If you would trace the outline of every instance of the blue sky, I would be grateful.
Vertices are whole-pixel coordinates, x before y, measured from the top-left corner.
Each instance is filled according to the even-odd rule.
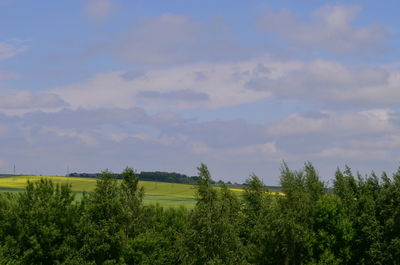
[[[313,162],[326,182],[331,179],[336,168],[347,165],[363,173],[387,171],[392,173],[399,166],[400,126],[400,66],[398,1],[266,1],[128,1],[118,0],[44,1],[0,0],[0,172],[10,173],[15,162],[18,173],[53,174],[64,175],[66,171],[93,172],[107,168],[117,172],[128,166],[143,170],[175,171],[193,175],[201,161],[208,164],[215,178],[241,182],[254,172],[268,184],[278,184],[281,161],[285,161],[293,168],[300,168],[305,161]]]

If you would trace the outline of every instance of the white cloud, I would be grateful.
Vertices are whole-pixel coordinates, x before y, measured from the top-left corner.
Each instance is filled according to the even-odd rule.
[[[195,172],[195,168],[202,161],[208,161],[211,157],[215,161],[240,160],[242,151],[249,161],[255,156],[265,162],[277,161],[282,158],[274,144],[259,136],[253,136],[258,133],[255,126],[242,121],[217,121],[208,123],[185,119],[172,114],[165,113],[157,115],[150,115],[137,109],[125,110],[112,108],[104,109],[91,109],[64,110],[50,113],[37,112],[27,113],[20,116],[0,115],[0,124],[10,127],[0,135],[1,148],[0,157],[4,155],[27,168],[39,168],[44,165],[43,160],[47,162],[48,174],[65,169],[65,161],[69,161],[70,168],[81,168],[81,171],[90,171],[93,167],[97,170],[107,168],[120,170],[127,165],[133,166],[140,169],[155,170],[173,170],[181,172]],[[237,180],[240,175],[247,176],[249,172],[244,167],[236,168],[233,175]],[[199,128],[204,128],[201,134],[192,134]],[[226,139],[222,146],[217,143],[222,137]],[[155,169],[151,162],[158,161]],[[53,156],[56,151],[58,156]]]
[[[138,97],[141,97],[145,99],[156,100],[168,100],[176,102],[177,101],[189,101],[193,102],[204,101],[210,100],[207,94],[193,91],[193,90],[186,89],[184,90],[179,90],[169,91],[164,93],[157,91],[152,90],[142,91],[137,94]]]
[[[279,155],[283,155],[281,151],[279,150],[278,149],[275,142],[267,142],[265,143],[264,143],[249,145],[232,149],[231,149],[229,153],[233,155],[237,155],[241,156],[246,155],[256,156],[266,158],[266,157],[270,159],[272,158],[277,159],[282,161],[283,157],[276,157],[277,153]]]
[[[164,145],[170,145],[174,142],[174,138],[164,137],[156,137],[143,133],[130,134],[126,133],[114,133],[110,135],[110,136],[112,140],[118,142],[122,142],[130,138],[137,139],[145,142],[149,142],[158,143]]]
[[[282,150],[278,149],[275,142],[267,142],[256,144],[246,145],[238,147],[225,147],[223,148],[213,147],[206,143],[201,141],[195,141],[187,140],[191,148],[191,151],[193,154],[206,156],[214,160],[228,160],[235,161],[238,159],[268,162],[279,163],[286,159],[293,158],[293,156],[287,153]]]
[[[377,161],[392,162],[399,154],[398,150],[400,130],[399,114],[388,109],[374,109],[356,112],[339,113],[324,111],[314,114],[304,115],[296,114],[275,123],[261,124],[254,124],[241,120],[216,120],[206,122],[186,119],[175,114],[163,112],[154,116],[138,108],[132,109],[101,108],[103,109],[67,109],[51,112],[32,112],[17,116],[0,114],[0,141],[2,145],[0,156],[12,161],[24,161],[18,163],[35,167],[46,166],[40,161],[31,158],[40,156],[42,161],[51,161],[51,165],[46,167],[55,170],[64,169],[65,161],[70,161],[71,167],[80,167],[81,171],[100,170],[106,167],[119,170],[128,165],[141,169],[155,170],[152,162],[157,161],[157,169],[184,172],[192,172],[201,161],[208,163],[222,178],[243,179],[253,170],[272,176],[278,173],[280,163],[284,160],[292,164],[300,164],[307,160],[317,163],[328,161],[332,172],[338,164],[368,163],[368,167]],[[55,157],[54,152],[59,152]]]
[[[363,106],[377,106],[398,105],[400,96],[400,71],[391,71],[382,67],[349,67],[338,62],[322,60],[315,60],[308,63],[299,64],[297,68],[284,72],[280,76],[272,78],[268,76],[252,78],[246,85],[248,89],[258,91],[268,92],[280,99],[288,99],[309,102],[323,103],[341,107],[354,105]]]
[[[213,153],[215,150],[211,148],[205,144],[199,141],[192,141],[191,143],[190,141],[191,151],[195,154],[199,154],[204,155]]]
[[[53,133],[59,137],[62,138],[70,137],[71,138],[75,138],[79,140],[79,142],[89,146],[98,146],[99,144],[95,137],[89,133],[85,133],[79,132],[73,129],[67,129],[69,130],[64,129],[52,128],[48,128],[44,127],[43,132],[44,134],[49,133]]]
[[[322,111],[313,116],[308,117],[298,114],[293,114],[286,118],[267,126],[267,134],[276,137],[283,137],[291,135],[297,136],[302,135],[330,135],[334,137],[343,137],[364,135],[379,134],[393,131],[396,127],[392,120],[392,111],[388,109],[372,109],[374,110],[363,111],[352,113],[348,113],[340,114],[329,111]]]
[[[115,6],[112,0],[88,0],[88,1],[85,7],[85,11],[93,18],[97,20],[103,20],[109,17],[115,9]]]
[[[155,66],[166,65],[171,65],[196,61],[196,62],[215,61],[226,59],[231,60],[247,57],[248,54],[253,54],[252,49],[245,48],[234,36],[234,34],[224,25],[220,19],[213,19],[206,21],[197,22],[188,16],[183,16],[167,13],[158,17],[148,18],[144,18],[140,20],[128,31],[124,33],[113,43],[112,48],[115,52],[117,58],[125,62]]]
[[[382,43],[386,38],[388,34],[377,22],[366,26],[357,28],[352,25],[353,20],[357,17],[362,8],[356,5],[328,5],[314,11],[311,22],[305,22],[287,10],[282,10],[276,13],[268,13],[262,16],[259,20],[258,26],[262,29],[268,31],[276,32],[279,38],[290,41],[292,44],[307,47],[307,49],[314,48],[321,49],[338,54],[356,54],[364,52],[375,51],[380,49]]]
[[[267,135],[276,143],[277,148],[285,152],[283,157],[286,161],[299,164],[303,161],[311,161],[317,165],[322,165],[323,171],[332,174],[337,166],[349,165],[363,170],[367,170],[366,173],[371,170],[392,170],[397,162],[396,158],[400,155],[398,149],[400,142],[400,132],[399,113],[389,109],[369,109],[369,110],[354,112],[343,112],[321,111],[317,113],[301,114],[293,114],[276,122],[265,125]],[[326,171],[329,166],[331,171]]]
[[[11,58],[28,50],[29,46],[24,43],[26,42],[16,39],[9,39],[11,40],[7,40],[0,42],[0,60],[3,60]]]
[[[30,91],[26,90],[22,90],[17,92],[2,92],[4,93],[0,99],[0,110],[9,113],[22,113],[29,112],[33,110],[38,109],[44,110],[53,109],[58,110],[69,105],[58,96],[54,94],[48,93],[41,93],[35,94]]]
[[[115,106],[126,108],[137,106],[147,109],[162,109],[217,108],[236,105],[255,101],[269,96],[269,92],[254,91],[246,88],[245,84],[254,76],[273,75],[285,68],[292,68],[291,63],[279,64],[271,63],[272,67],[279,67],[270,73],[259,72],[260,61],[247,61],[239,63],[201,64],[171,67],[166,69],[147,71],[144,77],[126,79],[126,72],[115,72],[100,74],[91,79],[84,82],[51,90],[55,94],[67,102],[74,108],[82,107],[89,108],[95,108],[109,106]],[[198,72],[202,72],[202,80],[198,80]]]
[[[361,149],[348,148],[336,147],[332,147],[330,148],[324,149],[319,152],[311,155],[315,158],[324,158],[333,159],[331,158],[348,159],[349,161],[360,160],[385,160],[390,159],[390,154],[387,150]]]
[[[398,128],[396,131],[390,134],[385,134],[373,137],[369,137],[366,139],[349,139],[347,144],[351,147],[364,149],[376,149],[376,148],[380,149],[391,150],[395,149],[397,150],[400,146],[400,131]]]
[[[270,97],[280,100],[294,100],[298,102],[323,104],[335,109],[358,107],[379,108],[398,105],[400,97],[400,72],[392,71],[384,67],[350,67],[335,61],[317,60],[306,63],[295,61],[274,61],[265,57],[259,59],[243,61],[234,63],[208,63],[169,67],[157,70],[151,70],[131,75],[129,71],[123,71],[104,73],[82,82],[48,91],[57,95],[74,108],[82,107],[89,108],[94,108],[115,106],[124,108],[141,107],[149,110],[184,109],[206,108],[210,109],[233,106],[253,102]]]
[[[135,25],[126,25],[95,49],[109,52],[130,67],[119,71],[101,73],[81,82],[41,92],[0,90],[0,157],[6,157],[8,162],[18,160],[31,167],[41,167],[56,171],[70,161],[83,171],[108,167],[121,169],[127,165],[155,170],[154,166],[167,170],[174,168],[180,172],[194,171],[200,161],[209,162],[225,177],[243,178],[253,170],[272,168],[278,171],[282,160],[299,162],[329,160],[331,165],[345,158],[348,162],[378,159],[394,160],[399,157],[400,135],[399,114],[392,110],[398,108],[400,96],[400,68],[398,63],[376,66],[354,66],[356,62],[351,60],[351,65],[322,59],[310,61],[276,61],[273,56],[259,55],[260,48],[243,45],[219,19],[197,21],[190,16],[167,14],[156,17],[139,19]],[[298,48],[305,47],[314,52],[328,51],[337,54],[355,54],[380,50],[386,38],[386,31],[377,24],[354,24],[361,9],[357,6],[326,6],[316,11],[310,21],[303,21],[288,11],[267,14],[260,19],[260,26],[269,31],[275,31],[283,41],[288,41]],[[253,124],[244,120],[212,120],[207,122],[184,118],[176,113],[210,119],[215,109],[227,108],[216,112],[219,117],[226,117],[240,112],[241,117],[257,115],[256,119],[280,117],[298,105],[317,109],[314,104],[328,110],[292,114],[269,124]],[[109,18],[117,8],[113,0],[90,0],[85,2],[85,14],[99,21]],[[0,41],[0,60],[4,60],[25,52],[30,47],[18,40]],[[272,107],[260,105],[274,101],[284,104],[284,113],[267,113],[276,111]],[[17,78],[16,73],[0,72],[0,80]],[[274,175],[270,170],[263,173]]]
[[[121,48],[118,55],[121,59],[131,61],[138,63],[144,63],[153,65],[157,65],[167,63],[184,61],[186,56],[183,50],[187,44],[193,41],[194,27],[186,16],[177,16],[170,14],[165,14],[157,18],[144,19],[130,32],[126,35],[125,39],[122,43]],[[177,46],[183,46],[180,48]]]

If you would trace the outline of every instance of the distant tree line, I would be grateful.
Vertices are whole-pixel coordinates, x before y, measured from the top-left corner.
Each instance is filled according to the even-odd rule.
[[[150,172],[145,172],[141,171],[143,172],[137,173],[139,180],[144,181],[152,181],[172,183],[188,184],[195,185],[199,182],[199,176],[187,176],[187,175],[174,172],[162,172],[158,171]],[[71,173],[66,176],[73,177],[96,178],[102,177],[102,173]],[[122,174],[116,174],[110,173],[114,177],[118,179],[122,179]],[[215,184],[214,180],[212,184]]]
[[[25,191],[17,194],[7,193],[0,195],[0,264],[150,264],[154,265],[161,264],[219,265],[226,264],[283,264],[287,265],[308,264],[400,264],[400,169],[390,177],[384,173],[379,178],[374,172],[368,176],[353,174],[349,167],[336,171],[332,189],[327,189],[314,167],[307,162],[302,170],[291,171],[286,164],[282,165],[280,180],[284,196],[272,195],[258,177],[253,175],[248,178],[243,196],[238,197],[224,185],[217,189],[213,184],[210,173],[204,164],[200,165],[196,197],[197,203],[193,209],[179,208],[166,208],[156,205],[146,206],[142,203],[144,191],[138,184],[139,176],[129,167],[121,174],[122,180],[118,181],[110,172],[104,171],[97,181],[95,190],[87,194],[79,201],[75,200],[70,185],[55,185],[48,179],[28,183]]]
[[[173,172],[152,171],[148,172],[143,171],[137,174],[140,181],[151,181],[171,183],[186,184],[193,185],[197,185],[200,179],[200,176],[188,176],[184,174]],[[225,182],[222,180],[215,181],[211,180],[212,185],[226,185],[233,188],[243,188],[247,183],[239,183],[235,182],[233,183],[230,181]],[[100,178],[102,175],[102,173],[74,173],[70,173],[65,176],[71,177],[94,178]],[[269,189],[273,191],[280,191],[280,186],[268,186]],[[118,179],[122,179],[122,175],[117,173],[110,173],[114,177]]]
[[[15,175],[7,174],[0,174],[0,178],[2,178],[11,177]]]

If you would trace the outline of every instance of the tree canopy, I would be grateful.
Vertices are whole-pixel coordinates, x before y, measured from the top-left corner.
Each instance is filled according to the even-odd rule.
[[[0,264],[185,264],[285,264],[289,265],[306,264],[400,264],[400,169],[391,176],[384,173],[379,177],[373,172],[367,176],[353,173],[349,167],[336,171],[332,189],[327,187],[312,164],[307,162],[301,170],[290,170],[287,164],[282,164],[280,180],[284,197],[270,193],[264,183],[254,173],[246,181],[246,187],[241,196],[237,196],[222,183],[216,186],[206,165],[202,164],[198,167],[196,194],[197,203],[193,209],[180,208],[165,208],[159,205],[143,205],[144,190],[138,185],[139,176],[132,168],[126,168],[120,175],[120,180],[109,171],[103,171],[97,181],[95,190],[84,195],[81,200],[76,200],[70,186],[55,184],[46,179],[35,182],[28,182],[25,190],[20,193],[0,193]]]

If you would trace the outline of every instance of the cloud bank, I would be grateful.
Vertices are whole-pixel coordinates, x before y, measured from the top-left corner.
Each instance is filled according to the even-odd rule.
[[[260,17],[258,23],[258,27],[263,31],[276,33],[279,38],[289,42],[294,45],[298,45],[309,48],[319,49],[336,54],[356,54],[374,51],[382,49],[382,44],[388,35],[387,31],[379,24],[375,22],[369,25],[361,27],[354,27],[352,22],[355,20],[362,9],[360,5],[328,5],[314,11],[311,20],[306,22],[301,19],[288,10],[284,9],[278,12],[273,12],[267,13]]]
[[[280,164],[283,160],[295,167],[308,160],[315,162],[326,180],[337,167],[348,163],[364,170],[392,170],[399,156],[400,136],[399,102],[400,72],[399,62],[382,60],[378,63],[367,58],[379,58],[391,36],[383,25],[363,16],[362,7],[357,5],[328,5],[318,8],[311,14],[294,13],[288,9],[265,13],[233,24],[234,17],[208,13],[200,15],[162,10],[129,17],[112,0],[88,0],[77,7],[86,17],[99,23],[77,23],[83,27],[76,41],[66,43],[65,38],[75,39],[67,31],[55,41],[47,39],[55,48],[65,44],[71,57],[66,61],[47,60],[43,54],[49,57],[64,58],[66,54],[53,54],[41,40],[26,42],[16,39],[0,40],[0,59],[3,64],[0,70],[0,168],[9,169],[16,162],[21,173],[64,174],[67,166],[73,171],[100,171],[106,167],[117,172],[129,165],[141,170],[162,170],[194,174],[199,162],[206,162],[217,178],[241,182],[252,172],[259,174],[267,184],[277,184]],[[52,81],[42,87],[35,82],[42,79]],[[60,76],[68,76],[72,72],[78,74],[60,81]],[[46,68],[46,78],[39,73]],[[19,56],[29,50],[29,56]]]

